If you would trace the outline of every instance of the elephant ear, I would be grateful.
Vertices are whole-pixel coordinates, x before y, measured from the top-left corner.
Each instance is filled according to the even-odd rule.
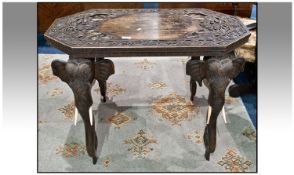
[[[199,60],[189,60],[186,65],[186,74],[191,76],[191,78],[197,81],[200,86],[202,86],[202,80],[205,78],[206,74],[206,65],[203,61]]]
[[[102,59],[95,62],[95,77],[97,80],[101,80],[104,81],[108,79],[110,75],[114,74],[115,72],[114,68],[114,64],[111,60],[107,59]]]
[[[230,79],[232,79],[236,77],[240,72],[243,72],[244,68],[245,62],[244,58],[237,58],[233,60],[232,61],[233,67],[231,71],[230,71],[228,75]]]
[[[67,62],[59,60],[55,60],[51,63],[51,67],[54,75],[57,76],[63,81],[67,83],[69,83],[69,81],[73,81],[75,79],[79,78],[84,81],[92,82],[94,77],[93,73],[94,66],[91,62],[90,60],[84,59],[71,59]]]
[[[53,62],[52,60],[51,67],[53,72],[53,76],[54,75],[58,77],[63,81],[68,82],[68,78],[69,79],[66,73],[65,67],[66,67],[67,62],[58,60],[54,60]]]

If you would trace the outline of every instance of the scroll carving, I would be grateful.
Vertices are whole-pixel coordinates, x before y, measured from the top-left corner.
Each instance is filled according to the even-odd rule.
[[[218,47],[227,45],[241,38],[249,32],[244,25],[236,17],[213,11],[205,9],[183,9],[179,10],[175,9],[117,9],[95,9],[82,12],[69,16],[57,19],[47,32],[49,36],[71,47],[101,47],[124,46],[179,46],[177,45],[186,46],[213,46]],[[149,40],[136,40],[134,39],[124,40],[112,34],[105,32],[104,33],[99,30],[104,22],[116,18],[126,15],[135,15],[142,13],[157,13],[160,15],[172,16],[175,18],[180,17],[189,24],[191,20],[197,22],[198,32],[188,32],[176,39],[168,40],[157,40],[153,39]]]

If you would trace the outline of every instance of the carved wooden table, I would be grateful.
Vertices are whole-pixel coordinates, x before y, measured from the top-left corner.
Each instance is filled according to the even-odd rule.
[[[206,150],[205,154],[205,158],[209,160],[210,153],[214,152],[216,145],[216,124],[217,118],[224,105],[224,93],[231,79],[238,75],[244,64],[244,59],[240,58],[236,58],[231,54],[234,49],[247,42],[250,33],[238,18],[224,14],[205,9],[164,9],[160,10],[156,9],[94,9],[57,19],[53,23],[44,35],[50,44],[70,55],[68,62],[54,60],[51,65],[54,74],[69,85],[74,94],[76,109],[83,119],[85,128],[87,153],[93,158],[94,165],[97,160],[96,152],[97,146],[97,138],[95,130],[95,123],[92,114],[92,107],[93,102],[91,94],[92,82],[98,80],[101,91],[102,101],[106,102],[106,81],[110,75],[114,74],[114,65],[112,61],[103,57],[154,56],[191,56],[191,60],[186,63],[186,74],[191,77],[190,83],[191,97],[191,101],[194,98],[197,86],[196,81],[201,86],[203,82],[209,88],[207,123],[204,134],[204,141]],[[203,60],[200,60],[200,56],[205,56]]]

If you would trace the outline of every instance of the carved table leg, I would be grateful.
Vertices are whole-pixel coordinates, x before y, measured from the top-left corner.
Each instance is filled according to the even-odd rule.
[[[191,99],[192,101],[196,91],[196,85],[195,81],[197,81],[200,86],[202,85],[202,80],[204,80],[204,84],[208,87],[209,91],[208,104],[209,104],[207,118],[207,125],[204,132],[204,142],[206,150],[205,155],[206,160],[209,160],[210,154],[214,152],[216,145],[216,126],[217,118],[224,105],[224,101],[225,91],[231,79],[238,75],[242,69],[244,65],[244,59],[240,58],[234,58],[234,56],[230,54],[222,56],[216,57],[211,57],[204,61],[194,59],[188,60],[186,67],[186,74],[191,76]]]
[[[195,79],[194,81],[193,78],[191,78],[190,81],[190,87],[191,95],[190,100],[193,102],[195,94],[196,94],[197,86]]]
[[[209,160],[210,158],[210,153],[212,153],[215,151],[216,145],[216,130],[217,118],[219,114],[223,107],[224,103],[224,97],[225,91],[218,93],[220,94],[215,94],[214,91],[216,90],[209,88],[209,94],[208,101],[208,105],[211,106],[211,111],[210,115],[208,112],[207,117],[207,122],[208,124],[206,125],[203,138],[204,138],[204,142],[206,150],[205,155],[206,160]],[[228,84],[229,83],[225,84],[219,84],[220,88],[225,90]]]
[[[200,56],[192,56],[190,60],[187,63],[186,67],[186,71],[187,75],[193,74],[194,72],[192,71],[199,71],[194,68],[200,65],[196,64],[200,62]],[[190,81],[190,87],[191,95],[190,100],[193,101],[194,99],[194,97],[196,93],[197,88],[197,84],[196,83],[197,79],[193,79],[192,75]],[[199,83],[199,81],[197,82]],[[199,84],[201,86],[200,84],[202,83]]]
[[[56,60],[54,60],[51,65],[54,75],[58,76],[61,80],[67,83],[72,90],[74,95],[75,102],[75,106],[76,106],[84,122],[86,139],[86,146],[88,154],[93,160],[93,164],[96,164],[97,161],[96,150],[98,143],[96,134],[95,129],[95,123],[94,119],[92,115],[92,111],[91,105],[92,107],[93,102],[91,94],[92,82],[94,79],[94,65],[92,61],[88,59],[78,58],[72,58],[67,62]]]
[[[99,83],[100,91],[102,97],[102,101],[105,102],[106,102],[106,94],[107,86],[106,81],[111,75],[115,73],[114,66],[113,62],[111,60],[107,59],[99,58],[95,63],[95,78],[98,82]]]
[[[100,93],[102,97],[101,101],[104,102],[106,102],[106,94],[107,86],[106,81],[102,80],[97,80],[99,84],[100,89]]]

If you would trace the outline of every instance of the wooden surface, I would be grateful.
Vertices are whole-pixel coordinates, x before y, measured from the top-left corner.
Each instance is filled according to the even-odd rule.
[[[232,3],[228,2],[227,3],[219,2],[209,3],[205,2],[189,3],[184,3],[177,2],[173,3],[162,3],[160,4],[160,8],[204,8],[209,9],[227,14],[232,15],[234,15],[234,7]],[[235,7],[236,11],[236,15],[243,17],[250,17],[251,13],[251,8],[253,3],[249,3],[245,2],[246,3],[238,2]]]
[[[44,33],[46,31],[56,18],[58,18],[73,14],[79,12],[95,8],[104,9],[111,8],[115,9],[120,8],[120,9],[131,8],[143,8],[145,4],[141,3],[90,3],[42,3],[38,2],[40,3],[37,3],[37,14],[38,28],[38,32]]]
[[[49,27],[56,18],[58,18],[69,15],[86,10],[93,9],[93,8],[98,9],[121,9],[132,8],[130,9],[144,8],[144,2],[133,3],[135,2],[129,3],[121,3],[123,2],[117,3],[56,3],[50,2],[52,3],[38,3],[37,6],[38,11],[37,12],[38,28],[38,32],[44,33]],[[202,3],[204,2],[196,3],[190,3],[184,2],[186,3],[159,3],[159,8],[204,8],[213,10],[232,15],[234,14],[234,9],[232,3]],[[250,17],[251,11],[251,7],[253,3],[243,3],[239,2],[236,8],[237,15],[243,17]]]
[[[117,36],[121,38],[126,37],[137,40],[164,40],[177,39],[181,36],[188,32],[198,32],[197,28],[199,28],[199,22],[195,16],[195,20],[191,20],[191,18],[184,16],[179,15],[175,16],[171,16],[167,14],[155,13],[140,13],[138,14],[128,15],[108,20],[103,23],[100,29],[101,32],[106,33],[110,33]]]
[[[149,55],[158,56],[186,56],[208,55],[206,56],[221,55],[227,53],[247,42],[250,34],[245,25],[236,17],[205,9],[103,9],[93,9],[58,19],[54,22],[45,34],[47,41],[59,49],[70,55],[76,56],[91,57],[124,56],[145,56]]]

